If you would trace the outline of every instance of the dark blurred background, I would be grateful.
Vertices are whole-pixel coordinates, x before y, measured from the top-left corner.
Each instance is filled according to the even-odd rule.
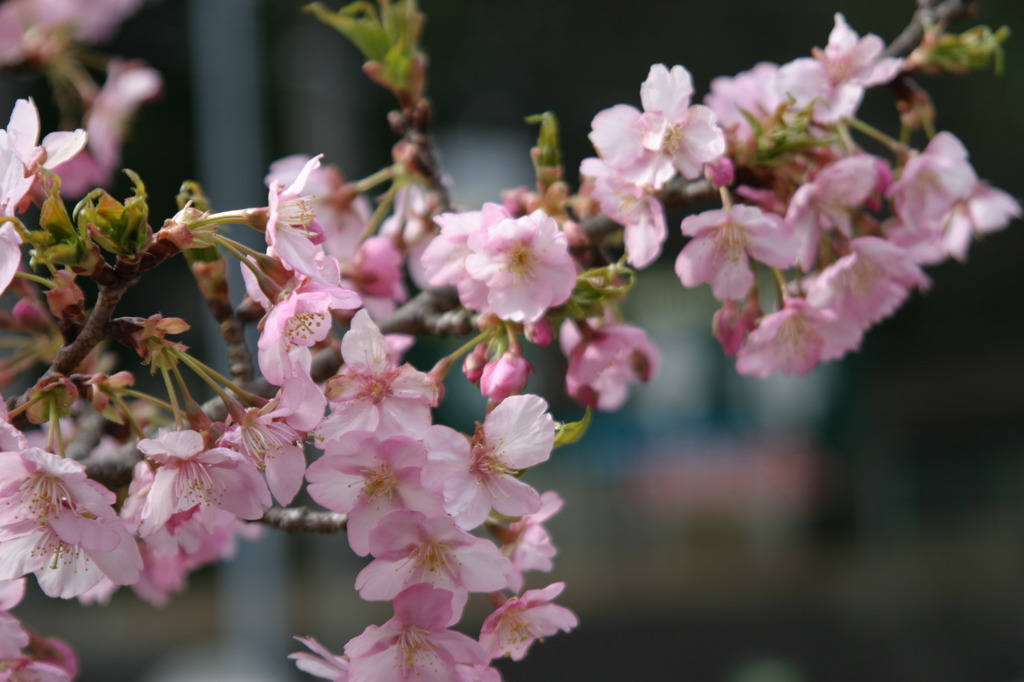
[[[580,629],[536,646],[525,662],[501,666],[506,680],[679,680],[687,682],[1010,682],[1024,680],[1024,328],[1022,319],[1024,229],[1018,224],[974,244],[967,265],[951,263],[930,270],[934,287],[868,334],[860,353],[799,378],[740,379],[707,331],[714,304],[706,287],[684,292],[669,265],[643,272],[628,309],[662,349],[663,367],[651,385],[635,388],[628,410],[600,416],[582,442],[561,451],[528,477],[540,489],[558,489],[567,505],[550,526],[560,553],[553,574],[531,576],[529,588],[566,580],[564,602],[580,615]],[[422,0],[440,147],[457,202],[472,210],[504,188],[533,182],[528,152],[536,133],[523,117],[549,109],[559,116],[570,179],[585,155],[592,115],[618,102],[639,105],[639,87],[652,63],[683,64],[692,72],[699,98],[716,75],[731,75],[764,60],[783,63],[826,43],[836,10],[858,31],[893,38],[913,14],[913,0],[655,2]],[[383,120],[393,101],[361,77],[357,52],[289,0],[169,0],[151,4],[125,25],[109,52],[148,60],[168,81],[162,101],[143,109],[123,157],[148,183],[156,223],[174,213],[173,197],[183,178],[201,179],[219,209],[265,202],[262,178],[270,161],[290,153],[323,153],[353,179],[389,163],[392,138]],[[67,638],[81,654],[84,680],[299,680],[283,655],[300,647],[287,638],[311,633],[336,652],[366,625],[390,618],[390,607],[360,602],[351,585],[361,565],[341,537],[267,535],[261,543],[243,546],[240,562],[193,576],[191,591],[158,610],[123,592],[105,609],[32,597],[15,612],[38,631]],[[921,79],[935,99],[940,127],[961,137],[980,176],[1020,198],[1024,51],[1013,37],[1006,47],[1006,72]],[[557,420],[580,417],[558,383],[558,351],[538,355],[531,388],[550,399]],[[1024,5],[1017,0],[979,0],[976,23],[1024,28]],[[23,74],[0,85],[4,107],[27,93],[48,104],[45,83]],[[862,116],[885,130],[896,127],[891,102],[885,90],[869,94]],[[185,284],[181,297],[155,299],[163,312],[201,320],[205,314]],[[448,389],[463,413],[483,415],[471,389],[457,381]],[[148,316],[158,291],[142,287],[125,306]],[[464,625],[470,634],[486,613],[483,599],[474,599]],[[418,356],[428,364],[438,356],[429,347]]]

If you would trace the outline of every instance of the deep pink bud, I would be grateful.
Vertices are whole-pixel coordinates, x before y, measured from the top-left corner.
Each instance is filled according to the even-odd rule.
[[[525,336],[531,343],[543,347],[550,345],[554,340],[554,331],[551,323],[548,318],[543,318],[534,323],[524,325]]]
[[[481,393],[496,402],[500,402],[511,395],[518,392],[526,385],[527,377],[533,371],[530,363],[517,352],[510,350],[502,355],[498,360],[490,362],[484,367],[480,381]]]
[[[706,164],[704,174],[706,178],[716,189],[730,186],[733,182],[735,178],[735,171],[734,166],[729,158],[722,156]]]
[[[475,347],[473,351],[466,356],[463,363],[463,371],[468,380],[472,383],[479,384],[484,368],[487,363],[487,353],[485,344],[480,344]]]

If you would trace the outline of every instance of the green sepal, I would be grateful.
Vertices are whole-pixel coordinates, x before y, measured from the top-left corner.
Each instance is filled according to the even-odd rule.
[[[556,433],[553,448],[556,448],[576,442],[581,439],[587,430],[591,422],[592,414],[591,408],[587,407],[584,415],[581,420],[574,422],[558,422],[556,425]]]

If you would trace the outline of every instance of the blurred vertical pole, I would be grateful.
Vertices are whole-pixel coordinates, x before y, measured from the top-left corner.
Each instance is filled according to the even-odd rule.
[[[266,122],[263,97],[260,16],[262,0],[188,0],[191,63],[199,177],[216,210],[265,205],[267,200],[263,180],[268,164]],[[223,637],[222,680],[283,680],[291,675],[286,656],[290,649],[289,611],[283,587],[286,583],[284,552],[286,540],[279,533],[269,532],[258,543],[240,542],[238,556],[218,569],[217,593]],[[263,242],[261,234],[236,228],[232,237],[261,248]],[[239,271],[234,267],[230,283],[234,297],[244,290]],[[215,329],[211,328],[211,344],[223,345]]]

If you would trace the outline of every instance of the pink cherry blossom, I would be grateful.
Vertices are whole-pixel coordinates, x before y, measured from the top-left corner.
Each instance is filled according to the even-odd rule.
[[[404,258],[401,252],[390,239],[383,237],[371,237],[362,243],[353,257],[343,264],[344,283],[360,293],[364,306],[374,319],[384,319],[394,312],[398,304],[408,299],[408,293],[404,283]]]
[[[309,648],[314,653],[304,652],[294,652],[287,657],[296,662],[296,667],[310,675],[335,682],[349,682],[349,661],[347,657],[334,654],[313,637],[299,637],[294,638]]]
[[[347,537],[354,552],[360,556],[368,555],[370,531],[387,513],[396,509],[410,509],[432,517],[444,513],[440,497],[425,488],[421,482],[421,472],[427,464],[427,455],[422,443],[406,436],[395,436],[381,440],[373,433],[365,431],[350,431],[345,438],[328,442],[322,456],[310,466],[306,475],[309,484],[307,490],[313,499],[331,511],[348,514]]]
[[[921,153],[911,156],[899,176],[889,188],[896,214],[904,228],[920,235],[927,235],[941,232],[944,223],[956,204],[969,196],[976,186],[978,178],[968,159],[968,152],[958,138],[947,132],[939,132]]]
[[[0,227],[0,295],[4,292],[12,281],[21,261],[21,253],[20,246],[22,242],[20,235],[11,223],[2,223]],[[0,157],[2,157],[2,150],[0,150]],[[4,214],[0,209],[0,215]]]
[[[853,237],[853,230],[850,209],[861,206],[877,185],[877,159],[869,155],[861,154],[843,158],[823,168],[811,181],[799,187],[791,199],[785,221],[792,227],[800,241],[798,263],[806,272],[812,268],[816,258],[820,235],[827,230],[836,229],[847,238]]]
[[[567,320],[561,328],[560,339],[561,348],[570,361],[566,374],[566,386],[570,395],[583,405],[610,411],[619,409],[627,400],[631,383],[648,381],[656,372],[660,363],[660,356],[643,329],[629,325],[613,324],[589,326],[585,334],[581,334],[577,325]]]
[[[804,374],[821,362],[838,358],[859,346],[863,330],[856,324],[830,310],[819,310],[802,299],[789,298],[783,308],[762,318],[757,328],[750,333],[737,356],[736,369],[741,374],[764,378],[778,370],[786,374]]]
[[[325,240],[323,229],[316,220],[312,196],[302,194],[311,173],[320,166],[321,154],[310,159],[290,185],[285,188],[276,178],[270,185],[268,199],[269,210],[266,231],[266,241],[286,267],[314,279],[318,279],[321,273],[318,264],[323,258],[323,250],[316,247]]]
[[[201,435],[195,431],[185,430],[163,433],[157,438],[140,440],[138,447],[150,460],[160,465],[142,510],[139,534],[144,537],[156,532],[177,512],[186,511],[197,505],[218,507],[244,519],[259,519],[271,501],[269,490],[252,462],[238,452],[225,448],[206,449]]]
[[[357,575],[355,586],[362,598],[369,601],[394,599],[406,587],[425,582],[452,592],[452,623],[458,620],[470,592],[488,592],[503,589],[508,582],[511,565],[494,544],[458,528],[453,519],[445,515],[429,517],[414,511],[399,509],[387,513],[370,532],[369,543],[370,553],[376,558]]]
[[[332,261],[323,263],[317,270],[321,275],[317,278],[292,278],[288,288],[282,291],[277,301],[273,303],[262,322],[262,331],[258,343],[258,359],[261,372],[274,385],[281,386],[293,373],[289,356],[292,349],[297,347],[308,348],[323,340],[331,330],[331,310],[351,310],[359,307],[361,300],[356,293],[341,286],[336,262]],[[250,296],[257,287],[249,286]]]
[[[0,580],[16,578],[30,572],[35,573],[40,586],[48,596],[67,598],[76,596],[93,587],[105,576],[118,584],[131,584],[138,579],[141,560],[136,545],[111,507],[115,499],[113,493],[87,478],[83,465],[36,448],[29,448],[18,452],[0,452],[0,499],[3,503],[3,511],[0,515]]]
[[[778,92],[776,82],[779,66],[773,63],[761,62],[751,69],[730,77],[720,76],[711,80],[710,91],[704,98],[704,103],[714,111],[723,130],[735,147],[750,148],[755,142],[755,132],[747,116],[763,123],[769,123],[775,119],[780,106],[784,101]]]
[[[510,598],[485,620],[481,629],[480,644],[492,659],[506,656],[518,661],[522,659],[535,641],[561,632],[568,632],[578,625],[578,618],[568,609],[551,602],[564,590],[565,584],[559,581],[543,589],[526,591],[521,597]]]
[[[548,459],[554,444],[555,426],[544,400],[536,395],[510,396],[492,410],[471,440],[448,427],[436,425],[429,428],[423,440],[427,447],[430,466],[424,473],[424,483],[443,495],[446,510],[461,528],[468,530],[481,525],[493,509],[507,516],[519,516],[535,512],[540,506],[540,496],[533,488],[518,479],[519,473]]]
[[[797,106],[802,107],[818,100],[814,109],[815,119],[823,123],[831,123],[854,116],[863,96],[865,89],[891,81],[902,69],[903,59],[883,57],[884,43],[878,36],[871,34],[861,37],[849,27],[841,13],[835,13],[834,26],[825,50],[815,49],[813,58],[800,58],[782,66],[779,71],[777,86],[782,94],[794,97]]]
[[[646,189],[623,180],[602,160],[593,157],[582,160],[580,174],[594,178],[593,197],[599,202],[602,210],[607,216],[623,225],[627,257],[628,262],[638,269],[646,267],[657,259],[668,236],[663,207],[659,199]]]
[[[470,252],[465,258],[465,270],[470,277],[486,287],[487,309],[478,306],[479,301],[462,299],[463,304],[483,312],[492,311],[502,319],[526,323],[536,322],[552,307],[565,303],[575,287],[576,273],[574,262],[568,251],[567,239],[555,220],[540,210],[518,219],[507,219],[468,234],[467,245]]]
[[[287,505],[292,501],[301,487],[306,467],[303,442],[306,436],[287,424],[285,420],[290,410],[280,408],[276,400],[260,408],[248,408],[241,420],[227,431],[219,443],[237,450],[251,459],[260,471],[265,471],[269,489],[280,504]]]
[[[725,301],[720,309],[714,313],[712,320],[712,333],[721,345],[726,356],[736,356],[747,334],[756,327],[756,321],[763,313],[756,297],[748,297],[744,303],[742,310],[736,301]]]
[[[353,318],[350,329],[342,339],[341,350],[345,365],[341,373],[328,380],[325,389],[332,411],[316,432],[326,441],[338,438],[349,431],[364,430],[375,432],[382,438],[392,435],[406,434],[415,437],[421,435],[430,424],[430,408],[437,405],[439,389],[433,380],[407,363],[399,367],[391,358],[388,344],[365,310],[360,310]]]
[[[641,88],[641,97],[644,109],[643,113],[629,105],[618,105],[598,113],[593,120],[590,138],[602,159],[624,179],[635,184],[660,189],[678,172],[690,180],[699,177],[704,164],[722,155],[725,150],[725,139],[712,110],[702,105],[690,105],[693,88],[690,73],[680,65],[669,70],[664,64],[654,64]]]
[[[707,211],[684,219],[681,226],[683,234],[694,238],[681,251],[676,261],[675,270],[684,286],[693,287],[705,282],[710,284],[715,297],[721,300],[738,300],[747,296],[755,278],[748,258],[753,258],[773,267],[786,268],[794,264],[797,244],[795,233],[781,218],[751,206],[738,205],[728,209]]]
[[[452,593],[425,583],[409,586],[394,598],[394,617],[381,626],[368,626],[363,633],[349,641],[345,648],[350,664],[348,682],[452,682],[459,679],[458,666],[485,666],[489,659],[477,642],[464,634],[447,629],[452,619]]]
[[[503,554],[508,557],[513,567],[513,571],[510,577],[508,588],[518,593],[523,587],[524,581],[523,572],[530,570],[549,572],[553,569],[553,558],[557,555],[557,551],[544,524],[561,510],[564,505],[562,498],[554,491],[546,491],[541,496],[541,506],[535,513],[526,515],[511,523],[501,535]]]
[[[926,289],[930,282],[906,251],[886,240],[876,237],[863,237],[850,242],[851,253],[842,257],[815,277],[807,290],[807,302],[817,308],[830,310],[862,327],[866,328],[893,313],[907,298],[913,288]]]

